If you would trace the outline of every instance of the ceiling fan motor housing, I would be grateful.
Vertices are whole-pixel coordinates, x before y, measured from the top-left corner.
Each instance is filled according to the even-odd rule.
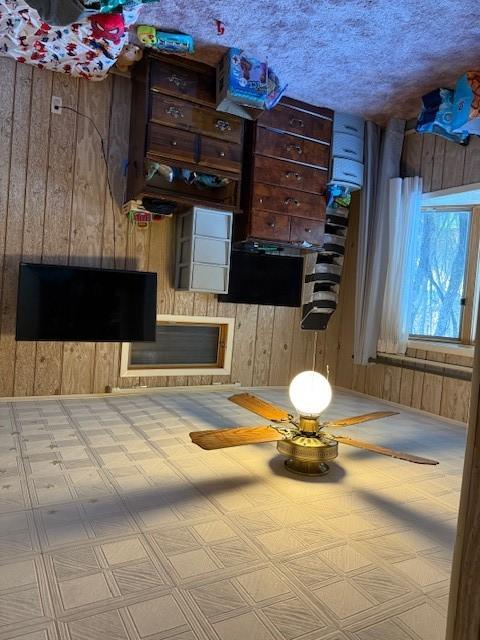
[[[285,466],[289,471],[304,475],[310,475],[314,476],[326,474],[329,469],[327,461],[335,459],[338,455],[338,443],[334,440],[323,437],[321,433],[318,433],[319,426],[316,418],[310,418],[300,417],[299,428],[298,433],[289,438],[277,441],[277,449],[281,454],[286,456]]]

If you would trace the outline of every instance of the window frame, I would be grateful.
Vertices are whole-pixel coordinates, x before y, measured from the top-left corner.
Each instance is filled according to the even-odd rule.
[[[445,345],[472,346],[475,338],[474,334],[476,326],[480,284],[476,282],[479,270],[480,244],[480,205],[453,205],[421,206],[420,211],[470,211],[470,221],[468,233],[468,243],[465,263],[463,297],[465,301],[461,308],[460,332],[458,338],[413,334],[409,334],[408,338],[409,346],[416,348],[418,343],[432,343]]]
[[[184,324],[192,326],[201,324],[219,327],[219,339],[216,366],[209,364],[204,365],[194,364],[190,365],[186,364],[172,366],[171,364],[163,365],[140,365],[131,363],[131,342],[122,343],[121,352],[120,377],[152,377],[198,375],[230,375],[232,362],[235,319],[226,317],[191,316],[156,314],[156,324]]]

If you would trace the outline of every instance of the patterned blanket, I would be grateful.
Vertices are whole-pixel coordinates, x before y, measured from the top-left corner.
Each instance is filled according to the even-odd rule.
[[[10,57],[20,62],[93,80],[100,80],[104,78],[109,69],[115,62],[128,38],[127,28],[137,19],[138,9],[125,10],[121,13],[92,15],[82,21],[63,27],[49,25],[42,21],[37,12],[21,0],[0,0],[0,55]]]

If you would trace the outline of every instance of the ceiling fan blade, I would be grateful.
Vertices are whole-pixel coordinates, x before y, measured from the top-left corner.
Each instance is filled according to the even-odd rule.
[[[381,411],[377,411],[379,412],[374,412],[331,421],[327,422],[327,426],[336,428],[340,427],[344,427],[365,422],[379,419],[395,415],[398,415],[399,412]]]
[[[439,464],[438,461],[413,455],[408,453],[398,451],[373,444],[342,436],[332,435],[332,437],[339,442],[345,444],[376,453],[411,462],[420,464],[435,465]]]
[[[253,395],[248,393],[232,395],[229,400],[246,409],[268,420],[284,422],[289,420],[289,416],[288,412]]]
[[[283,439],[283,435],[273,427],[269,426],[262,426],[258,427],[245,427],[191,432],[189,435],[193,443],[206,450],[211,450],[231,447],[252,444],[271,442]]]

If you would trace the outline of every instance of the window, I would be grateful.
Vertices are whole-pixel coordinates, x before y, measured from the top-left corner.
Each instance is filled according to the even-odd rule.
[[[456,199],[453,194],[448,197],[453,202],[446,204],[435,204],[435,198],[425,198],[415,223],[412,257],[413,261],[409,287],[408,330],[411,338],[464,343],[471,344],[473,340],[476,305],[474,300],[476,296],[475,285],[478,257],[480,207],[461,203],[467,199],[458,193]],[[443,201],[440,196],[437,201]]]
[[[231,367],[234,321],[230,318],[186,316],[165,316],[159,315],[157,319],[156,338],[155,342],[124,343],[122,347],[121,376],[125,377],[140,376],[211,375],[229,375]]]

